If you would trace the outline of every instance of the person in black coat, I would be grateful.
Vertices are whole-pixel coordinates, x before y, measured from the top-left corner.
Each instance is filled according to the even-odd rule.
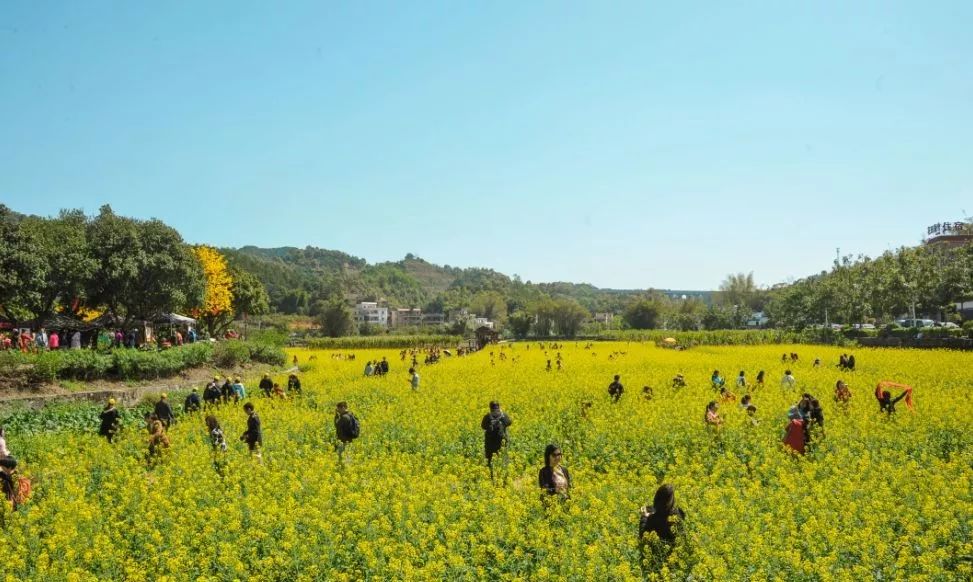
[[[6,457],[0,460],[0,494],[5,501],[12,505],[16,503],[17,487],[17,483],[14,479],[14,475],[17,465],[17,461],[12,457]]]
[[[613,402],[617,403],[622,395],[624,391],[623,385],[620,382],[620,375],[615,375],[613,380],[608,387],[608,392]]]
[[[244,405],[244,411],[248,414],[247,425],[247,430],[241,435],[240,440],[246,442],[249,451],[260,459],[260,454],[259,447],[262,446],[262,431],[261,422],[252,403],[249,402]]]
[[[685,518],[685,514],[675,503],[673,486],[669,484],[664,484],[657,489],[651,507],[643,506],[640,510],[639,530],[638,534],[640,545],[646,541],[643,536],[647,533],[654,532],[663,543],[674,544],[678,533],[678,523]],[[642,548],[644,553],[644,544]]]
[[[191,392],[186,398],[184,402],[184,412],[188,414],[199,411],[202,405],[200,397],[198,392],[198,388],[194,387]]]
[[[544,451],[545,465],[539,472],[539,486],[549,496],[559,495],[561,499],[566,499],[570,498],[571,479],[567,468],[561,465],[562,455],[561,448],[554,444],[549,444]]]
[[[296,374],[290,374],[288,379],[287,390],[290,393],[294,393],[299,394],[302,392],[302,388],[300,380]]]
[[[213,406],[219,403],[221,396],[221,391],[218,383],[219,377],[214,377],[212,382],[208,383],[203,392],[203,401],[209,406]]]
[[[260,391],[261,389],[266,397],[270,397],[273,389],[273,382],[268,374],[265,373],[259,384]]]
[[[492,463],[493,456],[500,452],[507,441],[507,429],[512,423],[511,419],[502,411],[498,402],[494,401],[489,404],[490,412],[484,416],[481,422],[481,427],[484,432],[485,455],[490,472],[491,479],[495,478]]]
[[[106,437],[107,441],[111,443],[120,426],[120,413],[115,406],[116,402],[114,398],[110,398],[100,415],[100,422],[99,435]]]
[[[162,422],[166,429],[168,429],[174,420],[174,414],[168,401],[168,397],[167,393],[162,393],[160,400],[155,404],[154,412],[161,422]]]

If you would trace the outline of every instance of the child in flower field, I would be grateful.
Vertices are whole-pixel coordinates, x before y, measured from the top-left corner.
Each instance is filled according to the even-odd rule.
[[[764,384],[765,371],[764,370],[760,370],[757,375],[756,378],[756,386],[761,388]]]
[[[835,387],[835,392],[834,399],[836,403],[842,406],[847,406],[852,398],[852,394],[847,384],[842,380],[837,380]]]
[[[570,498],[571,479],[567,468],[561,465],[562,455],[561,449],[555,444],[549,444],[545,449],[544,456],[545,462],[545,466],[540,469],[538,481],[540,488],[546,492],[547,496],[559,496],[563,501]]]
[[[214,452],[226,452],[228,448],[223,431],[218,421],[214,415],[209,415],[205,418],[205,422],[211,441],[212,447]]]
[[[719,404],[715,401],[710,401],[706,409],[704,420],[707,426],[716,427],[722,424],[723,421],[718,413]]]
[[[163,449],[169,449],[170,443],[163,422],[159,419],[157,415],[153,414],[150,417],[150,435],[148,440],[149,450],[147,459],[150,465],[154,465],[162,455]]]
[[[259,447],[262,446],[262,430],[260,418],[256,413],[254,405],[249,402],[244,405],[244,411],[248,414],[247,423],[247,430],[241,435],[240,440],[246,442],[250,453],[259,459],[261,458]]]

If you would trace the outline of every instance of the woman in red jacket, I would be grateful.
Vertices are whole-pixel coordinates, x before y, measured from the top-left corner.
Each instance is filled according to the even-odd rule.
[[[799,411],[796,406],[792,406],[788,413],[789,422],[786,428],[782,442],[794,452],[803,455],[805,452],[806,439],[805,441],[805,426]]]

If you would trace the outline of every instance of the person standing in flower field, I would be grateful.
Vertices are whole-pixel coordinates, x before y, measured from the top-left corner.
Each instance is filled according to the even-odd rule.
[[[191,392],[186,398],[184,402],[184,413],[189,414],[199,411],[202,405],[197,387],[193,387]]]
[[[563,455],[561,449],[555,444],[549,444],[545,449],[544,456],[545,462],[545,466],[540,469],[538,479],[539,487],[549,496],[558,496],[563,500],[570,499],[571,480],[569,472],[567,468],[561,465]]]
[[[110,398],[107,402],[106,406],[100,414],[100,422],[99,434],[105,437],[109,443],[112,443],[114,436],[118,432],[120,424],[120,414],[116,406],[116,402],[114,398]]]
[[[247,397],[246,390],[242,382],[240,377],[235,377],[233,385],[234,398],[234,402],[239,402]]]
[[[617,403],[622,395],[624,391],[623,385],[620,382],[620,375],[615,374],[613,382],[609,383],[608,390],[609,395],[611,398],[613,403]]]
[[[418,391],[420,383],[420,377],[418,373],[414,368],[409,368],[410,380],[410,386],[413,391]]]
[[[148,441],[149,448],[147,460],[150,466],[154,465],[158,459],[162,456],[162,451],[169,448],[170,442],[163,423],[156,414],[151,414],[149,420],[149,427],[150,435]]]
[[[912,399],[913,388],[911,386],[887,381],[882,381],[877,384],[875,394],[880,406],[880,412],[885,412],[890,416],[895,413],[895,404],[904,398],[907,406],[910,410],[914,410]],[[885,389],[891,387],[902,388],[903,392],[897,397],[893,399],[890,391]]]
[[[791,406],[788,413],[788,424],[785,429],[782,441],[785,446],[795,453],[804,455],[807,441],[805,424],[798,406]]]
[[[219,377],[214,376],[213,380],[206,385],[203,394],[203,400],[208,407],[216,406],[219,402],[221,394],[219,384]]]
[[[155,404],[154,412],[160,421],[164,424],[166,429],[168,429],[174,420],[174,415],[171,407],[168,401],[168,395],[164,391],[161,395],[160,400]]]
[[[745,375],[745,371],[740,371],[736,381],[736,385],[740,388],[747,388],[747,383]]]
[[[233,392],[232,383],[229,376],[225,376],[222,384],[220,388],[220,396],[223,404],[229,403],[233,396]]]
[[[718,370],[714,370],[711,376],[711,384],[714,390],[714,391],[718,391],[725,386],[725,380],[721,376]]]
[[[18,506],[27,501],[30,494],[30,481],[25,478],[18,478],[17,473],[18,461],[12,457],[0,458],[0,495],[2,495],[5,502],[9,504],[12,509],[16,510]]]
[[[241,435],[240,440],[246,442],[249,452],[260,460],[261,456],[260,449],[262,445],[262,428],[260,419],[256,412],[253,404],[249,402],[244,405],[244,410],[247,415],[247,430]]]
[[[710,401],[706,408],[704,419],[705,422],[708,427],[718,427],[724,422],[718,413],[719,405],[716,401]]]
[[[341,401],[336,404],[336,409],[334,421],[336,437],[335,450],[338,454],[339,462],[344,462],[344,454],[347,446],[360,436],[360,423],[353,413],[348,410],[347,402]]]
[[[218,421],[214,415],[209,415],[205,418],[205,422],[208,431],[214,453],[223,453],[227,452],[228,447],[226,442],[224,433]]]
[[[756,378],[756,387],[762,387],[764,384],[765,371],[764,370],[760,370],[757,375]]]
[[[793,389],[796,385],[796,378],[792,374],[791,370],[786,370],[781,382],[781,387],[785,389]]]
[[[481,422],[481,427],[484,432],[484,443],[486,460],[490,473],[491,480],[494,480],[494,468],[492,462],[493,457],[501,451],[506,444],[508,438],[507,429],[512,423],[511,419],[501,409],[499,402],[493,400],[489,405],[489,412],[483,418]]]
[[[644,535],[650,532],[655,532],[659,539],[668,544],[675,543],[678,531],[678,522],[685,520],[685,514],[675,503],[673,486],[669,484],[664,484],[657,489],[651,506],[646,505],[640,508],[639,541],[644,543]]]
[[[263,392],[266,397],[270,397],[273,389],[273,382],[271,379],[269,374],[265,373],[262,378],[259,384],[259,389]]]
[[[834,398],[836,404],[845,407],[847,407],[852,397],[852,394],[847,384],[843,380],[839,380],[836,382]]]
[[[288,393],[300,394],[302,391],[301,381],[296,374],[293,373],[289,375],[288,381],[287,388]]]

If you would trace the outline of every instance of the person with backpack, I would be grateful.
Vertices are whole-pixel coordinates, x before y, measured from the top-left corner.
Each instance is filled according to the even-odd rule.
[[[218,404],[221,396],[220,388],[218,382],[219,378],[214,376],[213,380],[209,383],[207,385],[204,390],[203,397],[204,402],[209,406],[214,406]]]
[[[492,458],[502,450],[508,439],[507,429],[512,423],[511,419],[501,409],[500,404],[496,401],[492,401],[489,405],[490,411],[483,418],[481,422],[481,427],[484,432],[484,438],[485,454],[487,463],[490,473],[491,481],[494,477],[494,469],[492,463]]]
[[[115,406],[116,402],[114,398],[110,398],[100,415],[100,422],[99,435],[106,437],[107,441],[111,443],[120,426],[120,413]]]
[[[197,387],[194,387],[190,393],[186,398],[184,402],[184,413],[189,414],[199,411],[202,405]]]
[[[337,403],[334,421],[336,437],[335,449],[338,454],[339,462],[343,462],[344,458],[344,453],[348,445],[360,436],[360,423],[353,413],[348,410],[347,402],[342,401]]]
[[[622,395],[624,391],[624,387],[620,382],[620,375],[616,374],[613,381],[609,384],[608,388],[608,392],[611,398],[613,403],[617,403]]]
[[[161,395],[160,400],[155,404],[154,413],[167,429],[169,428],[174,420],[174,414],[168,400],[168,396],[164,391]]]
[[[262,432],[261,421],[255,411],[255,407],[251,402],[247,402],[244,406],[244,411],[248,414],[247,423],[247,430],[241,435],[240,440],[246,442],[250,453],[260,459],[261,455],[259,448],[262,446]]]
[[[266,397],[270,397],[273,389],[273,382],[271,379],[269,374],[265,373],[262,378],[259,384],[259,387]]]

